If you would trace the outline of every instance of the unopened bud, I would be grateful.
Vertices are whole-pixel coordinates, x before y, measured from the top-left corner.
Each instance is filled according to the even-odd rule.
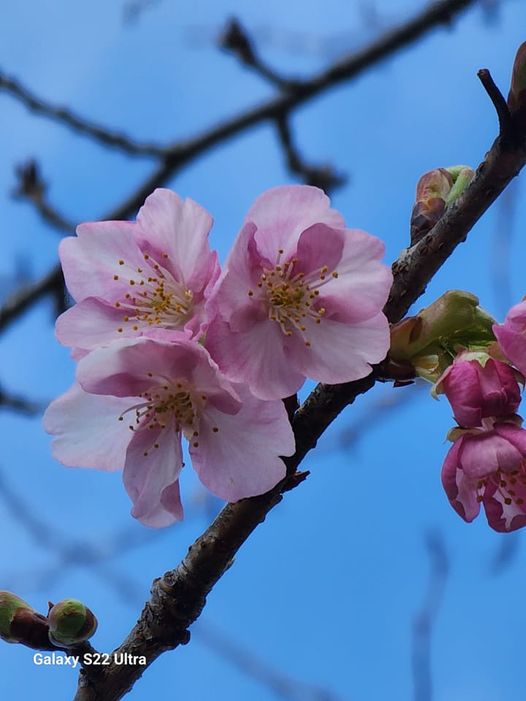
[[[453,185],[446,199],[446,208],[452,205],[460,197],[467,188],[473,179],[475,172],[471,167],[463,165],[450,167],[446,169],[453,179]]]
[[[47,649],[51,647],[49,643],[47,619],[36,611],[28,604],[18,596],[8,591],[0,591],[0,638],[7,642],[18,643],[37,649]]]
[[[80,601],[73,599],[67,599],[51,606],[48,614],[49,630],[49,637],[50,641],[58,646],[70,647],[81,643],[93,636],[97,628],[97,620],[93,613]]]
[[[411,218],[411,245],[417,243],[427,232],[431,230],[443,215],[448,206],[455,202],[472,180],[474,172],[470,167],[461,165],[444,168],[438,168],[424,174],[417,183],[415,202]]]
[[[419,180],[417,184],[415,202],[411,217],[411,243],[414,244],[432,228],[442,216],[445,210],[447,197],[453,185],[453,177],[443,168],[438,168],[424,174]]]
[[[508,105],[512,113],[516,112],[520,109],[526,106],[526,41],[519,48],[516,55],[512,71],[512,75],[510,91],[508,97]]]
[[[447,292],[433,303],[413,317],[409,317],[394,325],[391,330],[391,344],[389,358],[396,363],[411,362],[416,374],[434,383],[450,364],[459,350],[466,349],[487,349],[495,340],[492,329],[494,320],[478,306],[479,299],[470,293],[456,290]]]

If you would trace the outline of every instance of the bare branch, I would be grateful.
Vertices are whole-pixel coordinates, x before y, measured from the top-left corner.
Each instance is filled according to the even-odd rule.
[[[79,116],[67,108],[54,105],[47,102],[33,93],[15,78],[11,77],[0,71],[0,90],[10,95],[20,102],[29,110],[66,126],[76,132],[91,138],[105,146],[118,149],[132,155],[163,157],[165,152],[164,148],[154,144],[135,141],[121,133],[115,132]]]
[[[440,0],[430,4],[406,23],[388,31],[368,46],[337,61],[310,79],[302,82],[300,90],[283,94],[227,120],[193,138],[172,144],[166,151],[158,168],[122,203],[102,219],[125,219],[133,215],[152,191],[165,183],[185,166],[213,147],[265,121],[275,122],[279,119],[290,115],[296,108],[320,94],[342,82],[350,80],[419,38],[441,24],[450,24],[457,14],[475,4],[476,0]],[[0,311],[0,330],[42,296],[53,291],[54,287],[49,285],[49,280],[56,280],[57,272],[55,268],[39,282],[14,294]]]
[[[512,130],[512,119],[509,107],[505,99],[500,90],[495,83],[488,69],[480,69],[477,74],[481,82],[493,103],[498,117],[500,129],[500,137],[506,137]]]
[[[267,494],[226,506],[207,530],[197,539],[180,565],[153,582],[151,599],[146,604],[137,623],[117,652],[146,656],[147,666],[164,652],[189,641],[188,627],[199,617],[210,591],[230,566],[237,551],[255,529],[281,500],[285,492],[295,488],[305,475],[297,476],[296,469],[334,418],[360,394],[369,390],[382,375],[382,368],[377,366],[369,376],[357,381],[339,385],[318,385],[294,415],[292,423],[296,439],[296,454],[286,459],[287,477]],[[399,320],[424,290],[428,282],[499,194],[526,163],[526,134],[514,133],[512,142],[503,145],[499,137],[494,143],[471,184],[464,194],[423,239],[402,254],[393,266],[394,281],[389,299],[384,310],[391,323]],[[81,673],[76,701],[116,701],[126,694],[146,668],[138,665],[119,666],[112,664],[105,668],[103,677],[92,679],[87,670]],[[510,143],[516,143],[515,150],[511,149]]]
[[[25,286],[11,295],[0,309],[0,331],[4,330],[8,325],[16,319],[27,309],[46,295],[51,294],[56,294],[58,289],[62,289],[63,283],[63,277],[60,265],[56,265],[51,271],[38,281]]]

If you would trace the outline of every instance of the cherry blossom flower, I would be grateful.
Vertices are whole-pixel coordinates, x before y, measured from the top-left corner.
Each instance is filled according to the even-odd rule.
[[[435,386],[435,393],[445,393],[453,409],[455,418],[462,427],[481,427],[483,418],[516,414],[520,401],[520,388],[517,381],[516,372],[507,364],[489,357],[486,352],[462,352],[441,376]]]
[[[503,324],[494,326],[493,330],[501,348],[506,357],[519,369],[522,374],[526,376],[526,301],[522,301],[510,309]]]
[[[59,250],[67,287],[77,304],[60,316],[57,322],[57,336],[61,343],[79,349],[89,350],[122,337],[137,337],[159,329],[169,336],[173,331],[184,331],[191,336],[199,334],[206,324],[205,303],[220,272],[216,253],[209,250],[207,237],[213,220],[202,207],[190,199],[184,200],[168,189],[157,189],[147,199],[138,214],[136,222],[108,221],[81,224],[77,229],[77,237],[68,237],[61,242]]]
[[[331,208],[328,197],[318,188],[304,186],[285,186],[269,190],[258,198],[248,213],[231,253],[214,297],[217,313],[210,325],[205,344],[229,378],[246,382],[257,396],[267,399],[289,396],[299,389],[306,377],[329,383],[339,383],[362,378],[371,372],[371,364],[384,359],[389,346],[389,327],[382,310],[392,282],[391,270],[380,262],[385,247],[380,240],[362,231],[347,229],[340,214]]]
[[[478,514],[482,502],[490,526],[497,531],[506,532],[518,529],[526,525],[526,431],[511,421],[502,423],[497,419],[483,419],[483,426],[478,429],[456,429],[451,436],[455,441],[447,455],[442,470],[442,482],[451,505],[464,520],[471,522]]]
[[[79,361],[77,376],[79,384],[50,405],[44,419],[45,429],[55,436],[53,448],[55,457],[66,465],[92,467],[108,470],[124,468],[124,485],[133,503],[132,515],[147,525],[157,527],[164,526],[183,518],[178,481],[183,465],[181,436],[188,440],[193,465],[202,483],[216,495],[228,501],[234,501],[266,492],[285,476],[285,466],[280,456],[292,455],[295,448],[293,433],[282,401],[263,401],[253,396],[245,386],[230,382],[220,373],[216,364],[201,345],[180,334],[167,343],[146,338],[118,340],[106,347],[94,350]]]

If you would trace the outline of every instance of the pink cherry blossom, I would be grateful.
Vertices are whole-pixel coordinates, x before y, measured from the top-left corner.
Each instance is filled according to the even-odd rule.
[[[493,330],[501,348],[506,357],[519,369],[522,374],[526,376],[526,300],[510,308],[503,325],[494,325]]]
[[[339,383],[361,378],[370,373],[372,364],[383,360],[389,347],[389,326],[382,311],[392,282],[390,269],[380,262],[385,247],[380,240],[362,231],[347,229],[340,214],[331,208],[328,197],[318,188],[303,186],[286,186],[269,190],[258,198],[248,214],[227,262],[226,270],[218,285],[214,302],[218,311],[208,330],[206,345],[222,369],[230,378],[246,382],[257,396],[267,399],[289,396],[299,389],[306,377],[329,383]]]
[[[295,441],[282,401],[263,401],[253,396],[245,386],[227,381],[202,345],[181,334],[166,342],[145,338],[117,340],[106,347],[94,350],[79,361],[77,376],[81,388],[75,387],[49,406],[44,421],[46,430],[54,436],[54,456],[66,465],[94,467],[106,470],[124,468],[124,485],[133,503],[132,514],[146,525],[160,527],[181,519],[183,515],[179,494],[179,478],[183,465],[181,435],[187,439],[192,462],[203,484],[219,497],[231,502],[266,492],[285,476],[285,466],[280,457],[294,454]]]
[[[481,427],[483,418],[516,414],[520,401],[520,388],[517,381],[516,373],[508,364],[491,358],[485,353],[464,352],[460,354],[441,376],[435,386],[437,393],[445,393],[453,409],[455,418],[462,427]]]
[[[457,430],[456,439],[445,460],[442,471],[442,482],[451,505],[464,520],[471,522],[478,514],[482,502],[490,526],[500,532],[505,532],[515,530],[526,525],[526,431],[512,422],[499,423],[491,419],[483,419],[484,426],[479,429],[472,429],[468,431]]]
[[[87,350],[106,344],[120,337],[135,337],[147,334],[153,329],[160,329],[169,335],[174,331],[183,331],[191,335],[198,335],[206,324],[205,304],[220,271],[216,253],[210,251],[207,238],[213,220],[203,208],[190,199],[184,200],[168,189],[157,189],[147,199],[138,214],[136,222],[108,221],[81,224],[77,229],[77,236],[64,239],[60,245],[60,255],[67,287],[77,303],[57,319],[57,336],[64,345]]]

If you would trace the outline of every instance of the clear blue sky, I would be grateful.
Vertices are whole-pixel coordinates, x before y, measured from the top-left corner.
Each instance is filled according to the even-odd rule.
[[[304,463],[313,475],[281,504],[249,541],[211,596],[202,619],[290,676],[331,689],[343,701],[412,700],[411,623],[424,598],[429,567],[423,538],[428,528],[441,533],[452,565],[433,640],[434,701],[523,701],[524,567],[522,541],[514,565],[492,576],[491,563],[504,538],[489,530],[483,517],[469,526],[457,517],[442,494],[439,473],[447,447],[443,440],[452,423],[446,402],[434,402],[424,391],[388,415],[369,416],[370,405],[394,390],[380,387],[344,413]],[[262,54],[279,70],[306,75],[375,34],[363,26],[358,3],[341,0],[268,0],[264,3],[218,0],[153,2],[136,24],[122,24],[123,2],[33,2],[5,5],[0,31],[0,66],[49,99],[141,139],[170,140],[189,135],[272,94],[272,88],[214,47],[213,38],[228,16],[237,15],[260,37]],[[497,82],[506,90],[515,49],[525,38],[526,6],[518,0],[503,0],[499,20],[490,25],[479,8],[465,13],[452,31],[443,27],[349,85],[343,85],[302,108],[293,119],[296,139],[307,159],[330,162],[349,174],[349,184],[334,195],[334,202],[350,223],[385,239],[390,262],[407,243],[409,216],[417,178],[428,169],[461,163],[477,165],[497,133],[494,112],[475,75],[480,67],[490,67]],[[0,205],[0,279],[10,275],[20,258],[37,277],[55,261],[58,236],[25,204],[12,200],[13,165],[33,155],[41,162],[50,200],[73,221],[99,218],[151,171],[152,162],[110,151],[26,111],[9,97],[0,93]],[[135,620],[153,577],[176,564],[208,522],[217,503],[204,510],[196,481],[188,474],[183,485],[189,520],[108,561],[104,580],[89,568],[65,567],[41,543],[37,544],[0,499],[1,588],[13,588],[42,611],[48,601],[72,596],[85,600],[100,618],[95,647],[107,652],[120,642]],[[132,521],[120,476],[64,468],[52,460],[41,422],[4,412],[0,413],[1,474],[42,520],[74,542],[88,540],[103,550],[126,528],[139,538],[150,533]],[[206,206],[216,219],[211,241],[223,259],[250,203],[265,188],[290,181],[272,128],[266,124],[238,137],[195,162],[169,185]],[[273,700],[273,693],[211,652],[197,635],[190,645],[158,660],[127,698],[256,701]],[[514,232],[501,230],[499,204],[488,213],[429,287],[423,305],[451,287],[474,291],[488,310],[501,317],[508,300],[496,294],[492,280],[499,237],[513,233],[509,278],[513,301],[524,295],[524,183],[517,183]],[[0,338],[0,385],[36,399],[51,399],[70,385],[74,371],[67,352],[54,340],[51,304],[43,301]],[[71,700],[77,674],[69,670],[35,668],[30,649],[0,645],[0,690],[2,698]],[[389,24],[422,6],[415,0],[377,0],[378,16]],[[341,432],[364,415],[366,434],[348,450],[336,450]],[[126,602],[107,582],[123,572],[135,585]],[[295,52],[286,46],[300,37]]]

